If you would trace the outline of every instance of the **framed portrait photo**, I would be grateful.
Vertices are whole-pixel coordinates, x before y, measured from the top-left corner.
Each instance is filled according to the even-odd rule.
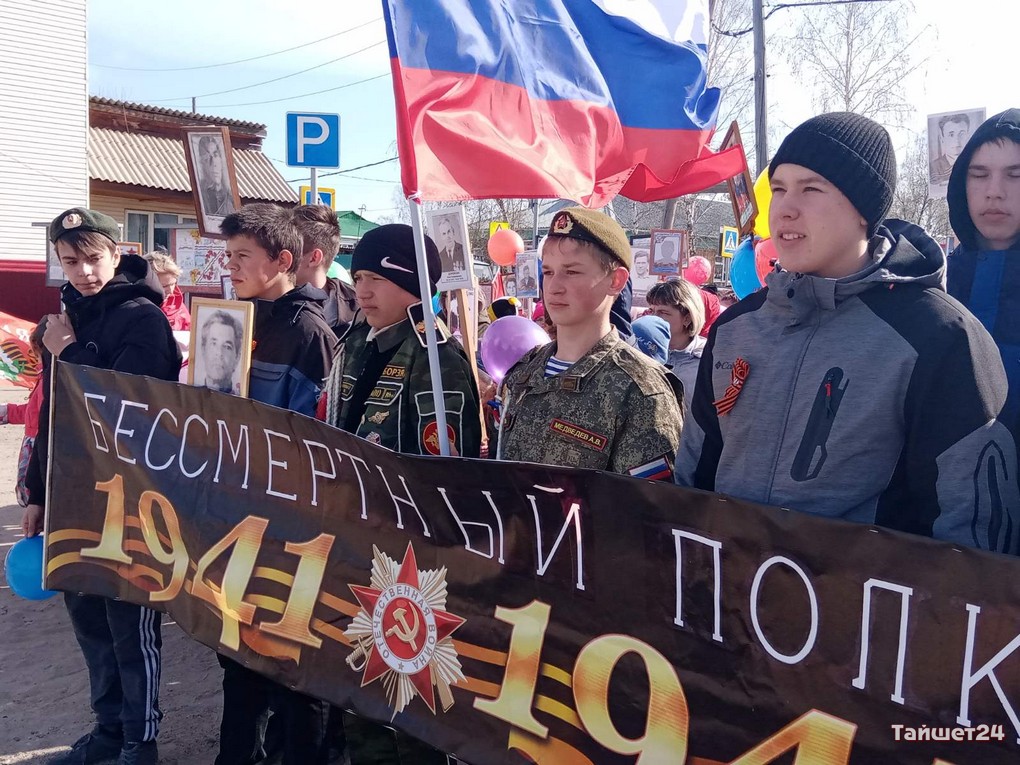
[[[927,115],[927,130],[929,173],[929,196],[933,198],[942,198],[946,196],[949,178],[956,160],[974,132],[986,120],[986,110],[982,108],[973,108],[956,111]]]
[[[659,276],[680,275],[687,263],[688,253],[688,232],[683,230],[652,229],[650,233],[650,273]]]
[[[439,291],[449,291],[472,288],[471,255],[465,212],[463,206],[434,209],[427,213],[429,235],[436,244],[439,250],[442,273],[438,286]]]
[[[651,272],[651,237],[633,237],[631,241],[632,265],[630,276],[632,288],[632,307],[641,308],[647,308],[647,292],[655,284],[659,282],[660,278]]]
[[[196,297],[191,300],[192,323],[189,348],[188,384],[246,397],[248,394],[254,324],[254,306],[252,302]]]
[[[233,153],[227,127],[189,127],[183,129],[184,148],[195,204],[199,229],[203,237],[221,239],[220,226],[226,216],[240,209],[241,205],[237,184]]]
[[[737,122],[733,121],[730,126],[720,148],[720,151],[738,146],[744,158],[744,169],[742,173],[727,180],[728,189],[738,230],[741,236],[752,231],[755,218],[758,212],[757,205],[753,192],[754,181],[749,170]]]
[[[225,274],[220,277],[221,281],[222,296],[224,300],[232,301],[237,299],[236,292],[234,288],[229,274]]]
[[[530,250],[516,255],[515,270],[517,297],[538,299],[539,295],[538,276],[538,250]]]

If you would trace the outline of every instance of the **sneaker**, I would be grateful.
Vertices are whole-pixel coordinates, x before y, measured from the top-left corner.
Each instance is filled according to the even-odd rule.
[[[58,755],[50,760],[50,765],[103,765],[116,763],[121,751],[123,740],[98,724],[92,731],[79,739],[72,747],[70,751]]]
[[[156,741],[148,741],[146,742],[129,742],[125,743],[119,754],[117,765],[156,765],[158,761],[158,751]]]

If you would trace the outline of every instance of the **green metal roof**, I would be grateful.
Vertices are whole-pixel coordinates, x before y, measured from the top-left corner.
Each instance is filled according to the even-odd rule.
[[[348,237],[359,237],[366,232],[378,227],[380,224],[367,220],[352,210],[339,210],[337,215],[343,236]]]

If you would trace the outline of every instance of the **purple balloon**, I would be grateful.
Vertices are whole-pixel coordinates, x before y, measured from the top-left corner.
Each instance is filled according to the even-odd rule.
[[[519,361],[526,353],[534,348],[551,342],[548,334],[534,322],[521,316],[505,316],[494,321],[485,332],[481,340],[480,353],[487,373],[499,385],[511,367]]]

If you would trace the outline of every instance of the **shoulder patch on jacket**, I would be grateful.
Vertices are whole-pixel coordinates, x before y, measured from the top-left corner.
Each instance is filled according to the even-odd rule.
[[[420,302],[412,305],[407,308],[407,314],[411,322],[414,334],[417,338],[422,347],[427,347],[427,337],[424,316],[424,309]],[[437,344],[445,344],[450,338],[450,334],[442,321],[436,317],[436,328]]]

